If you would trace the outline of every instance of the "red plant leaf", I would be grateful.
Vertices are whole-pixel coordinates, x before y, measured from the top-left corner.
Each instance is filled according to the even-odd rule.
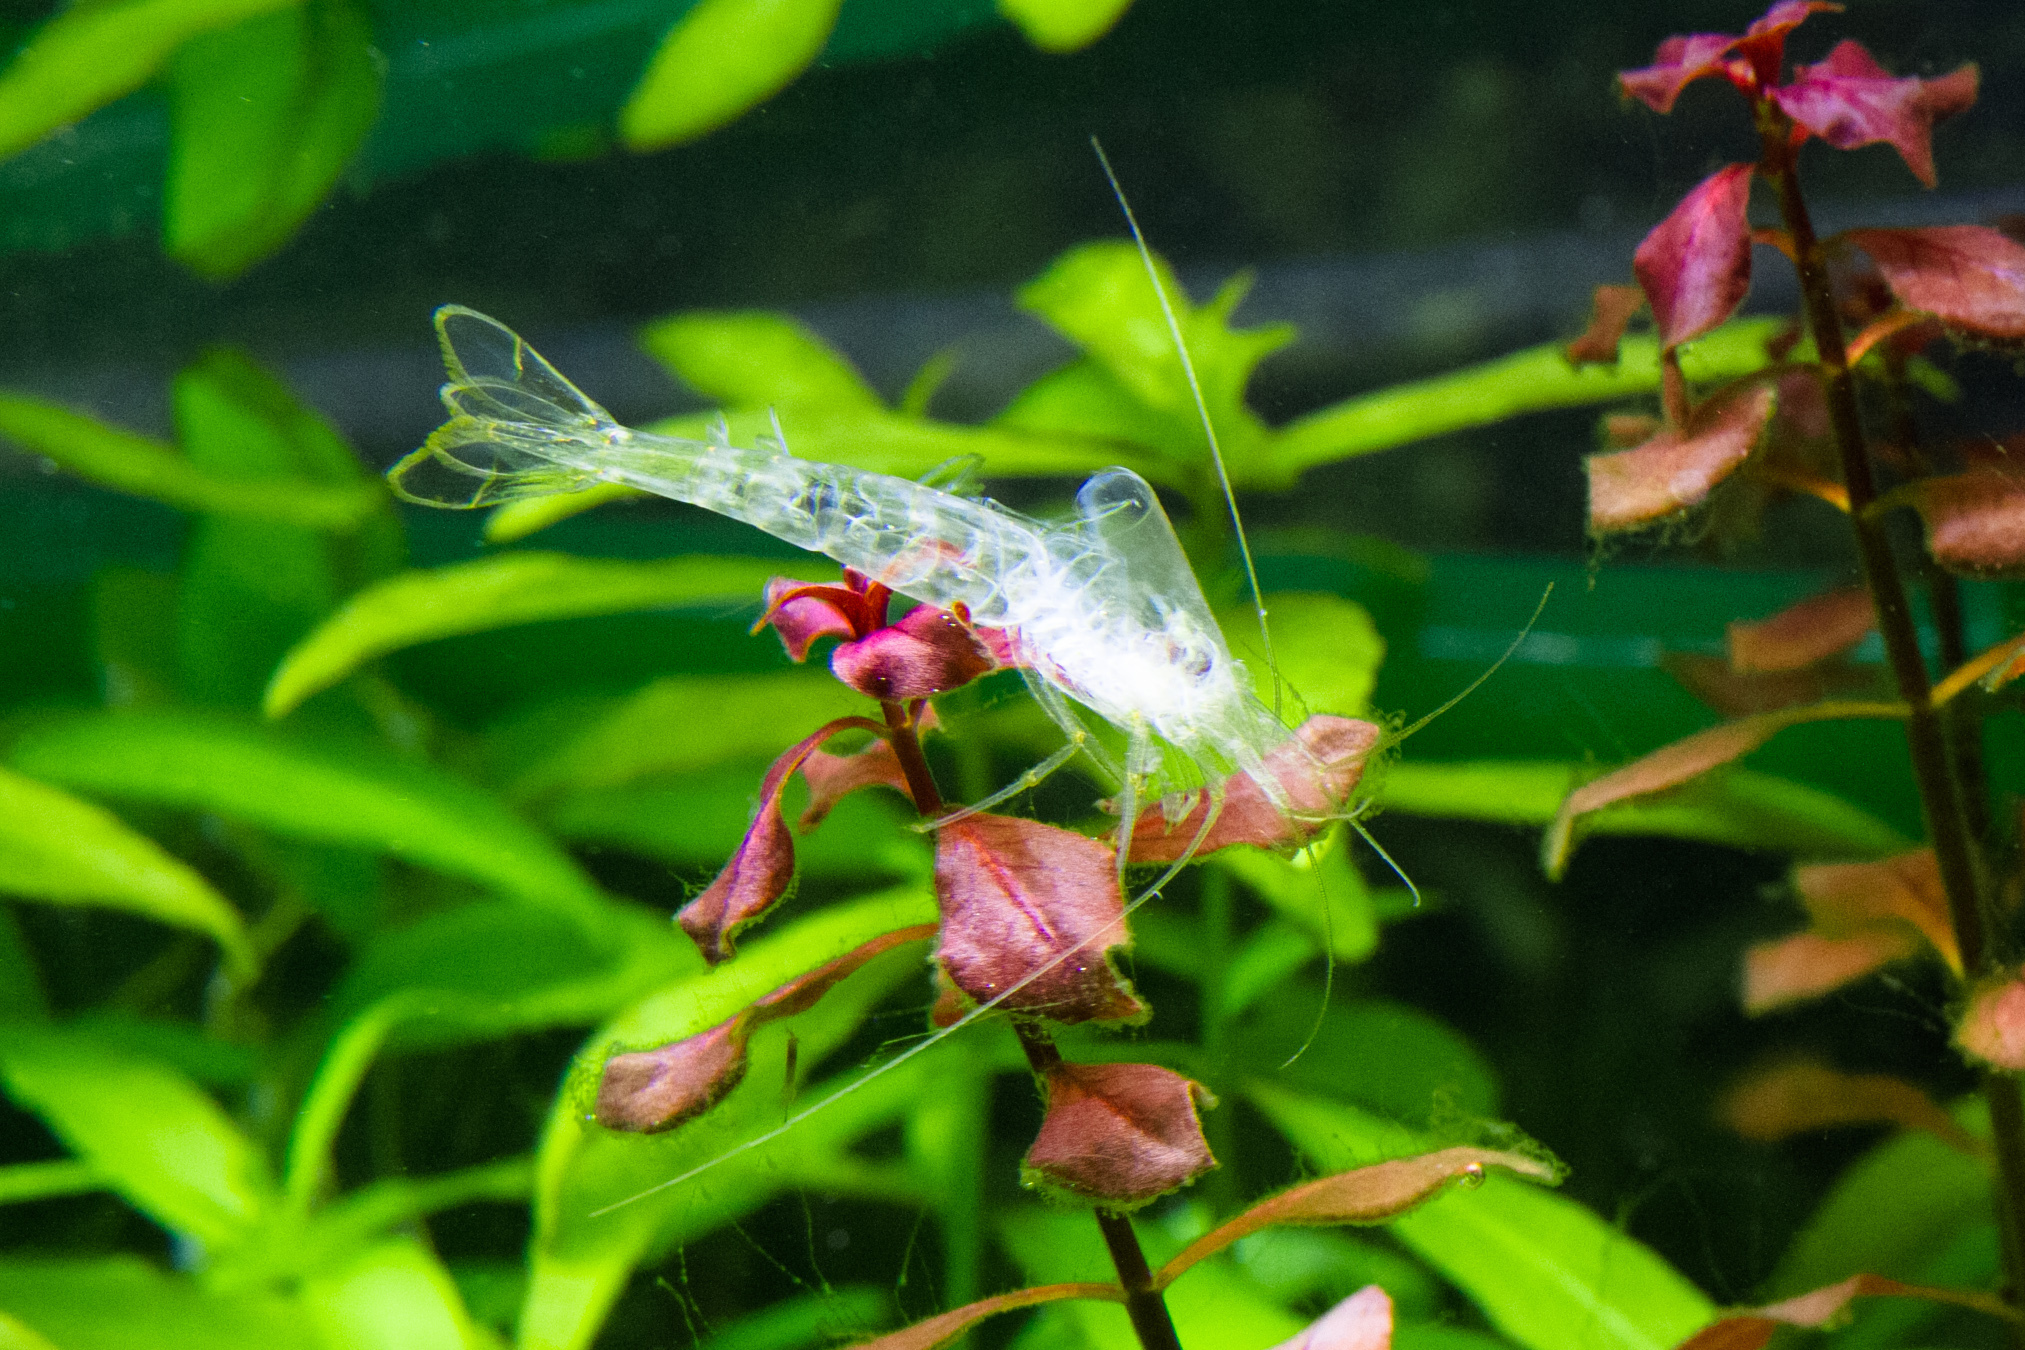
[[[1047,1069],[1047,1111],[1042,1127],[1022,1163],[1024,1183],[1096,1202],[1110,1210],[1134,1209],[1184,1186],[1217,1165],[1202,1132],[1198,1111],[1216,1104],[1203,1086],[1159,1066],[1126,1063],[1080,1064],[1062,1062]]]
[[[1735,718],[1839,698],[1867,699],[1883,697],[1887,688],[1880,669],[1834,662],[1790,672],[1738,674],[1724,658],[1695,653],[1664,653],[1659,664],[1692,694],[1725,717]]]
[[[595,1118],[606,1129],[650,1134],[671,1129],[707,1111],[739,1084],[746,1071],[751,1018],[743,1012],[727,1021],[695,1035],[652,1050],[613,1055],[605,1062],[596,1096]]]
[[[1876,625],[1875,609],[1866,587],[1846,587],[1805,599],[1769,618],[1753,622],[1736,621],[1727,625],[1726,640],[1731,667],[1737,673],[1775,673],[1797,671],[1856,646]]]
[[[842,682],[876,700],[905,702],[947,692],[999,667],[992,652],[961,615],[923,604],[908,612],[900,621],[839,645],[831,655],[831,669]]]
[[[1717,725],[1660,748],[1612,772],[1574,789],[1565,799],[1543,842],[1543,862],[1550,877],[1560,877],[1574,844],[1574,825],[1578,817],[1614,804],[1676,786],[1751,752],[1779,731],[1797,724],[1826,720],[1897,718],[1905,716],[1904,704],[1878,702],[1836,701],[1761,713]]]
[[[1985,226],[1960,225],[1910,229],[1874,229],[1851,231],[1843,237],[1872,257],[1892,294],[1906,308],[1935,316],[1949,327],[1977,337],[2010,342],[2025,341],[2025,246],[1999,231]]]
[[[1162,1289],[1199,1261],[1260,1230],[1278,1224],[1313,1226],[1364,1225],[1383,1223],[1418,1206],[1453,1180],[1475,1185],[1494,1166],[1553,1185],[1559,1181],[1558,1169],[1534,1156],[1471,1146],[1457,1146],[1414,1157],[1391,1160],[1307,1182],[1264,1200],[1188,1245],[1156,1273],[1154,1284]]]
[[[1645,302],[1644,292],[1636,286],[1605,284],[1596,286],[1593,295],[1591,318],[1583,334],[1567,345],[1563,352],[1572,365],[1594,364],[1617,365],[1619,347],[1629,320]]]
[[[1916,955],[1921,948],[1917,936],[1903,924],[1878,924],[1833,938],[1809,931],[1751,946],[1744,955],[1743,1001],[1745,1012],[1754,1015],[1794,1002],[1817,997],[1872,973],[1893,962]]]
[[[1734,1313],[1719,1320],[1683,1342],[1676,1350],[1762,1350],[1781,1326],[1820,1327],[1843,1315],[1853,1298],[1878,1296],[1912,1298],[1967,1307],[2016,1322],[2020,1315],[1993,1295],[1978,1292],[1911,1285],[1876,1275],[1858,1274],[1840,1282],[1771,1305]]]
[[[1684,427],[1666,427],[1645,444],[1629,450],[1591,455],[1587,460],[1590,495],[1590,531],[1599,536],[1643,527],[1700,504],[1715,487],[1748,459],[1773,411],[1776,397],[1771,386],[1759,380],[1730,386],[1695,408]]]
[[[1140,1018],[1147,1011],[1109,961],[1108,951],[1130,941],[1111,848],[1067,829],[1028,820],[980,813],[943,826],[938,832],[934,878],[942,922],[937,958],[956,986],[978,1004],[1004,996],[1005,1010],[1042,1014],[1063,1022]]]
[[[1917,1085],[1889,1075],[1843,1073],[1815,1061],[1793,1061],[1756,1070],[1726,1092],[1717,1110],[1721,1120],[1741,1136],[1764,1143],[1830,1127],[1887,1123],[1932,1133],[1954,1148],[1973,1156],[1983,1152],[1980,1143]]]
[[[881,737],[855,753],[840,755],[816,748],[801,764],[801,773],[810,790],[810,801],[797,823],[799,831],[805,834],[817,827],[841,799],[859,790],[874,787],[891,788],[912,800],[911,790],[891,743]]]
[[[1370,754],[1382,736],[1382,729],[1371,722],[1320,713],[1304,720],[1292,740],[1269,753],[1264,766],[1285,793],[1292,815],[1275,805],[1248,774],[1233,774],[1223,784],[1221,808],[1205,834],[1202,825],[1212,802],[1204,795],[1177,820],[1170,821],[1159,804],[1145,809],[1135,820],[1129,846],[1134,863],[1171,863],[1191,854],[1202,856],[1236,844],[1280,849],[1304,843],[1326,821],[1340,816],[1362,776]]]
[[[1972,994],[1955,1032],[1955,1042],[1962,1050],[1979,1060],[2012,1072],[2025,1071],[2025,980],[2017,971],[1979,984]]]
[[[1819,64],[1799,66],[1791,82],[1770,92],[1780,109],[1800,127],[1840,150],[1882,142],[1892,145],[1923,184],[1932,188],[1937,182],[1931,147],[1931,132],[1934,122],[1967,109],[1975,102],[1979,79],[1977,67],[1969,63],[1938,79],[1894,78],[1878,64],[1859,42],[1844,39]]]
[[[991,1316],[1051,1302],[1079,1299],[1124,1302],[1124,1292],[1117,1284],[1073,1283],[1032,1287],[995,1296],[956,1308],[873,1340],[857,1343],[847,1350],[933,1350],[946,1345],[973,1326]]]
[[[765,587],[765,609],[752,631],[771,626],[779,634],[792,660],[799,663],[805,660],[811,644],[823,637],[859,638],[884,627],[892,591],[853,570],[846,569],[842,584],[806,582],[784,577],[771,579]]]
[[[933,924],[918,924],[890,931],[781,985],[754,1001],[748,1008],[754,1027],[805,1011],[837,984],[873,959],[907,943],[926,940],[935,936],[938,927]]]
[[[1663,348],[1671,348],[1719,325],[1735,311],[1748,290],[1750,278],[1750,236],[1746,213],[1754,166],[1735,163],[1716,172],[1690,191],[1667,217],[1646,236],[1634,255],[1634,271],[1652,307]]]
[[[1279,1344],[1272,1350],[1390,1350],[1393,1343],[1394,1313],[1392,1301],[1383,1288],[1375,1284],[1366,1286],[1340,1302],[1322,1317],[1294,1337]]]
[[[2002,462],[1981,464],[1963,473],[1919,480],[1901,491],[1925,523],[1927,547],[1936,562],[1951,571],[1977,578],[2001,579],[2025,576],[2025,464]]]
[[[763,781],[758,810],[737,850],[709,886],[677,914],[678,923],[712,965],[733,955],[736,934],[759,918],[785,895],[795,875],[793,843],[779,806],[786,780],[821,743],[842,731],[855,728],[883,734],[881,725],[863,717],[846,717],[833,720],[777,758]]]
[[[1619,73],[1619,83],[1626,94],[1636,97],[1661,114],[1669,113],[1682,87],[1707,75],[1722,75],[1747,96],[1755,97],[1778,79],[1787,34],[1813,13],[1840,11],[1844,6],[1822,0],[1777,0],[1741,37],[1724,34],[1696,34],[1666,38],[1659,46],[1653,66]]]
[[[2025,633],[2001,641],[1963,664],[1933,687],[1932,700],[1936,706],[1944,704],[1959,694],[1971,684],[1980,683],[1987,692],[1993,692],[2025,675]]]
[[[1961,974],[1961,962],[1936,855],[1930,847],[1871,862],[1824,864],[1796,868],[1794,880],[1816,930],[1831,938],[1881,922],[1896,919],[1910,925],[1927,940],[1957,974]]]

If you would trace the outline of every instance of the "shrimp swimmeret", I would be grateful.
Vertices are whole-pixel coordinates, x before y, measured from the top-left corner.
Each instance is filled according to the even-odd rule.
[[[749,448],[637,431],[619,424],[509,329],[470,308],[443,306],[435,315],[450,378],[441,394],[453,417],[389,473],[396,491],[409,500],[437,506],[476,507],[614,482],[696,505],[824,555],[920,603],[946,608],[962,603],[977,625],[1004,629],[1039,701],[1070,738],[1060,761],[1081,748],[1122,784],[1126,831],[1136,802],[1166,795],[1172,818],[1182,810],[1180,792],[1242,772],[1282,814],[1297,810],[1286,789],[1289,763],[1311,762],[1319,782],[1325,772],[1306,747],[1254,693],[1250,673],[1227,645],[1152,487],[1130,469],[1110,468],[1091,477],[1077,493],[1077,518],[1055,525],[1026,519],[993,502],[960,497],[911,480],[797,458],[771,438]],[[1126,763],[1114,765],[1090,738],[1065,697],[1091,710],[1127,737]]]

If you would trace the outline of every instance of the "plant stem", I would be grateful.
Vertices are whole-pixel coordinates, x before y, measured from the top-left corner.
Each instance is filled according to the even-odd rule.
[[[1150,1270],[1127,1216],[1100,1209],[1094,1214],[1126,1295],[1125,1307],[1143,1350],[1182,1350],[1160,1291],[1153,1286]],[[921,748],[916,719],[902,704],[887,702],[881,704],[891,743],[919,813],[926,818],[941,814],[945,806]],[[1048,1032],[1038,1024],[1015,1018],[1014,1028],[1034,1074],[1045,1082],[1048,1070],[1063,1063],[1059,1052]]]
[[[1128,1215],[1098,1208],[1093,1213],[1126,1295],[1125,1308],[1143,1350],[1182,1350],[1161,1292],[1154,1287],[1150,1270]],[[1047,1031],[1036,1022],[1015,1020],[1015,1029],[1033,1072],[1044,1081],[1049,1070],[1063,1063],[1059,1051]]]
[[[1808,325],[1816,345],[1832,428],[1839,453],[1858,552],[1899,694],[1908,708],[1906,736],[1928,833],[1934,847],[1965,974],[1973,980],[1995,963],[1963,794],[1950,761],[1947,728],[1931,700],[1931,689],[1903,581],[1886,534],[1873,508],[1879,493],[1862,426],[1841,323],[1821,248],[1799,186],[1790,123],[1771,103],[1762,101],[1756,112],[1764,152],[1759,168],[1777,190],[1782,217],[1793,245]],[[2006,1297],[2016,1304],[2025,1285],[2020,1239],[2025,1233],[2025,1113],[2016,1079],[1993,1071],[1984,1073],[1982,1087],[1990,1112],[1997,1167],[1996,1207],[2006,1260]]]

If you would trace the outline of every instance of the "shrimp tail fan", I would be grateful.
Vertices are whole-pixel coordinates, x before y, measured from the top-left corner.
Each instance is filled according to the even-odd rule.
[[[396,495],[422,504],[466,508],[582,490],[598,481],[597,452],[630,434],[510,329],[483,314],[461,306],[444,305],[434,317],[449,378],[440,394],[452,418],[388,472]]]

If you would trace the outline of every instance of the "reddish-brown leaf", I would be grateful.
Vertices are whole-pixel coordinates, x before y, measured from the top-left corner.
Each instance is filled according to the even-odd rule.
[[[1840,1282],[1764,1307],[1741,1311],[1722,1318],[1682,1343],[1676,1350],[1762,1350],[1781,1326],[1820,1327],[1840,1317],[1854,1298],[1878,1296],[1912,1298],[1967,1307],[2016,1322],[2020,1315],[1993,1295],[1978,1292],[1911,1285],[1876,1275],[1858,1274]]]
[[[1052,1302],[1076,1299],[1124,1302],[1124,1293],[1117,1285],[1078,1283],[1033,1287],[987,1298],[944,1313],[869,1341],[856,1343],[850,1350],[937,1350],[989,1316]]]
[[[1159,1066],[1121,1063],[1079,1064],[1062,1062],[1046,1071],[1047,1109],[1043,1124],[1022,1165],[1026,1184],[1071,1195],[1116,1210],[1134,1209],[1185,1185],[1217,1165],[1203,1136],[1198,1111],[1216,1103],[1202,1086]]]
[[[1596,286],[1593,295],[1591,316],[1586,331],[1563,350],[1572,365],[1597,364],[1615,365],[1618,360],[1618,349],[1629,320],[1645,302],[1644,292],[1636,286],[1605,284]]]
[[[1977,985],[1954,1033],[1956,1044],[1972,1057],[2011,1072],[2025,1071],[2025,978],[2016,971]]]
[[[1817,931],[1833,938],[1887,920],[1903,921],[1922,935],[1959,975],[1961,963],[1936,856],[1930,847],[1875,861],[1804,866],[1795,870],[1795,883]]]
[[[1725,1093],[1717,1111],[1723,1122],[1743,1137],[1767,1143],[1829,1127],[1886,1124],[1932,1133],[1954,1148],[1971,1155],[1981,1153],[1981,1145],[1918,1086],[1890,1075],[1844,1073],[1814,1061],[1792,1061],[1756,1070]]]
[[[782,577],[771,579],[765,587],[766,608],[752,631],[771,626],[779,634],[792,660],[799,663],[805,660],[811,644],[824,637],[859,638],[885,626],[891,590],[848,568],[841,583],[813,583]]]
[[[685,1039],[652,1050],[614,1055],[606,1061],[600,1079],[594,1113],[599,1124],[611,1130],[647,1133],[666,1131],[707,1111],[733,1089],[745,1075],[751,1018],[743,1011],[732,1019]]]
[[[1277,1224],[1319,1226],[1376,1224],[1391,1220],[1432,1197],[1452,1180],[1476,1185],[1492,1166],[1553,1185],[1561,1179],[1555,1167],[1533,1156],[1472,1146],[1457,1146],[1418,1156],[1391,1160],[1313,1180],[1266,1199],[1188,1245],[1156,1273],[1154,1284],[1164,1288],[1190,1267],[1243,1238]]]
[[[905,702],[925,698],[960,687],[999,667],[989,647],[958,614],[923,604],[906,613],[898,622],[839,645],[831,655],[831,669],[845,684],[877,700]]]
[[[1896,299],[1907,308],[1932,315],[1951,328],[1981,338],[2004,342],[2025,342],[2025,245],[1994,229],[1976,224],[1912,229],[1872,229],[1852,231],[1843,237],[1869,253]]]
[[[1791,82],[1770,92],[1781,109],[1799,126],[1840,150],[1882,142],[1892,145],[1923,184],[1931,188],[1937,182],[1930,143],[1933,123],[1966,109],[1976,101],[1978,69],[1971,63],[1935,80],[1891,77],[1858,41],[1844,39],[1819,64],[1799,66]]]
[[[1000,999],[1005,1010],[1044,1014],[1063,1023],[1140,1017],[1147,1011],[1112,965],[1107,952],[1130,941],[1111,848],[1069,830],[1029,820],[979,813],[944,826],[938,832],[934,882],[943,923],[937,957],[955,985],[978,1004]]]
[[[838,983],[876,957],[907,943],[926,940],[935,936],[938,927],[933,924],[919,924],[892,930],[777,987],[754,1002],[749,1009],[754,1027],[807,1010]]]
[[[1747,460],[1772,413],[1776,399],[1772,387],[1762,381],[1731,385],[1694,409],[1685,426],[1668,426],[1644,444],[1629,450],[1591,455],[1587,460],[1590,494],[1590,530],[1597,536],[1641,528],[1703,503],[1712,489]]]
[[[1279,1344],[1272,1350],[1392,1350],[1394,1313],[1392,1301],[1382,1287],[1374,1284],[1365,1287],[1342,1301],[1322,1317],[1294,1337]]]
[[[1750,241],[1746,210],[1754,168],[1749,164],[1734,164],[1717,171],[1689,192],[1668,216],[1646,236],[1634,255],[1634,271],[1651,305],[1662,345],[1670,349],[1719,325],[1733,313],[1748,291],[1750,276]]]
[[[798,829],[805,834],[817,827],[841,799],[858,790],[874,787],[890,788],[911,799],[911,791],[891,742],[879,737],[856,753],[839,755],[820,749],[812,751],[801,765],[801,773],[810,790],[810,800],[798,822]]]
[[[1891,963],[1918,954],[1921,940],[1906,926],[1894,923],[1873,925],[1833,939],[1811,931],[1751,946],[1744,956],[1743,1001],[1745,1011],[1753,1016],[1783,1005],[1817,997],[1870,974]]]
[[[1823,663],[1803,670],[1766,674],[1737,674],[1725,658],[1695,653],[1664,653],[1660,665],[1697,698],[1726,717],[1735,718],[1838,698],[1883,698],[1887,685],[1879,668],[1854,666],[1840,662]]]
[[[1960,474],[1918,480],[1902,491],[1923,520],[1930,555],[1947,570],[1978,578],[1999,579],[2025,576],[2025,464],[2012,457],[1981,463]]]
[[[1740,673],[1772,673],[1796,671],[1854,647],[1876,626],[1875,612],[1868,589],[1853,585],[1808,598],[1764,620],[1730,622],[1726,635],[1731,668]]]
[[[1158,804],[1139,813],[1129,843],[1134,863],[1172,863],[1192,854],[1199,857],[1239,843],[1269,848],[1291,848],[1311,838],[1324,822],[1341,816],[1364,771],[1369,755],[1382,736],[1382,729],[1371,722],[1320,713],[1304,720],[1293,739],[1268,754],[1265,767],[1284,792],[1291,813],[1274,804],[1248,775],[1234,774],[1223,783],[1220,808],[1205,832],[1204,819],[1215,804],[1206,794],[1172,822]]]

